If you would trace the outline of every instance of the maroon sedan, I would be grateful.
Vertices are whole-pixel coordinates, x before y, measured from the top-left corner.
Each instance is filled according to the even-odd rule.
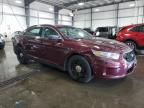
[[[136,65],[136,57],[134,53],[131,48],[124,44],[113,40],[111,40],[100,38],[96,38],[91,35],[85,31],[81,29],[72,27],[70,26],[58,26],[44,25],[40,25],[38,26],[33,26],[27,29],[22,35],[18,36],[16,36],[13,40],[14,50],[20,63],[24,64],[28,63],[28,60],[32,59],[37,61],[42,64],[49,64],[63,70],[68,71],[68,72],[72,79],[82,82],[89,82],[93,77],[97,78],[116,79],[123,78],[133,71]]]

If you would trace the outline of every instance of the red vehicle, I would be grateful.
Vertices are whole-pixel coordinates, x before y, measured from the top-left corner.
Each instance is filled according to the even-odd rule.
[[[130,47],[136,51],[138,49],[143,49],[144,47],[144,24],[139,24],[135,25],[130,25],[122,28],[117,35],[116,41],[117,40],[123,42],[130,46]]]
[[[32,59],[37,61],[42,64],[49,64],[65,71],[68,71],[69,74],[74,80],[82,82],[89,82],[93,77],[97,78],[116,79],[122,78],[127,76],[129,73],[133,72],[134,69],[136,65],[136,57],[133,51],[126,45],[117,41],[100,38],[96,38],[84,30],[68,26],[58,26],[44,25],[40,25],[38,26],[33,26],[27,29],[22,35],[14,37],[13,41],[14,49],[15,52],[20,63],[24,64],[28,63],[28,60]]]

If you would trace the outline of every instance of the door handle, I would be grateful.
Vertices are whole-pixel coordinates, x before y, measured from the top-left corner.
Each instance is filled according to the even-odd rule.
[[[61,43],[57,43],[53,46],[61,46],[63,44]]]
[[[35,40],[39,40],[40,38],[41,37],[37,36],[36,35]]]

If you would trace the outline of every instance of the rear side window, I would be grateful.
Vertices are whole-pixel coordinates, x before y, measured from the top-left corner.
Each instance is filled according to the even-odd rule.
[[[140,26],[139,28],[139,32],[144,32],[144,26]]]
[[[101,32],[108,32],[108,28],[98,28],[98,31]]]
[[[140,26],[137,26],[131,29],[131,31],[136,32],[144,32],[144,25]]]
[[[139,32],[139,26],[133,28],[129,31],[138,32]]]
[[[36,27],[36,28],[29,29],[25,34],[25,35],[34,37],[37,36],[41,36],[41,28],[40,27]]]
[[[45,28],[43,33],[44,37],[49,38],[52,36],[56,35],[57,37],[59,35],[54,29],[50,28],[46,27],[48,28]]]

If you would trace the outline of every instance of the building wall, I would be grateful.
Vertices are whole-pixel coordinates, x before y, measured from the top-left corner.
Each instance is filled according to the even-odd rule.
[[[68,25],[72,26],[72,18],[69,14],[71,13],[71,11],[66,9],[61,9],[59,12],[59,19],[58,24],[63,25]]]
[[[4,0],[4,4],[2,6],[2,1],[0,0],[0,33],[3,34],[7,33],[9,35],[15,31],[24,30],[26,27],[25,14],[24,5],[22,4],[16,5],[12,4],[12,0]],[[12,37],[7,37],[10,38]],[[3,6],[3,10],[2,8]]]
[[[0,0],[0,33],[3,34],[7,33],[9,39],[11,39],[11,34],[16,31],[22,31],[26,29],[26,18],[24,5],[24,1],[23,0],[21,4],[17,4],[13,1],[15,0],[4,0],[3,6],[2,4],[2,0]],[[45,4],[38,2],[34,2],[30,4],[30,26],[34,25],[43,24],[55,24],[54,11],[54,7],[50,5]],[[72,25],[72,17],[69,16],[69,10],[60,10],[59,15],[59,24],[70,25]]]
[[[54,11],[54,6],[52,6],[38,2],[34,2],[30,4],[30,17],[31,15],[30,20],[30,25],[45,24],[55,24]],[[58,20],[59,18],[58,24],[65,25],[72,25],[72,17],[69,16],[69,13],[72,11],[65,9],[63,9],[59,11],[59,16]],[[52,10],[49,9],[51,8]]]
[[[30,26],[34,25],[43,24],[54,24],[54,7],[50,5],[45,4],[38,2],[34,2],[30,4]]]
[[[79,11],[75,13],[74,22],[74,26],[77,27],[82,28],[86,28],[91,27],[94,31],[97,27],[108,26],[118,26],[120,27],[125,26],[131,24],[135,24],[144,22],[143,21],[143,5],[142,1],[137,1],[139,2],[128,2],[119,4],[118,12],[117,9],[117,5],[112,5],[100,7],[89,9]],[[128,5],[136,3],[136,7],[131,7]],[[117,17],[118,14],[118,19]],[[92,18],[92,23],[91,21]],[[92,15],[91,13],[92,11]]]

